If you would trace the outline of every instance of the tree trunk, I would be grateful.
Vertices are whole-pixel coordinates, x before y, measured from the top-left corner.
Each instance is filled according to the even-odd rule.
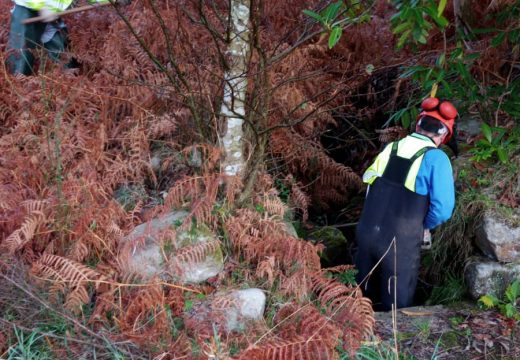
[[[243,143],[243,119],[246,113],[245,108],[245,101],[247,86],[247,61],[250,50],[249,36],[250,0],[232,0],[230,11],[230,43],[227,52],[229,59],[229,69],[224,75],[224,95],[221,110],[221,114],[224,119],[227,126],[225,134],[221,141],[225,152],[225,159],[223,165],[224,173],[228,175],[241,175],[244,168]]]

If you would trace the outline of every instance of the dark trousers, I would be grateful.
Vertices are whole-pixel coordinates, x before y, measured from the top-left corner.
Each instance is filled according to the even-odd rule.
[[[420,195],[410,191],[399,184],[389,181],[385,178],[380,178],[371,186],[367,196],[361,218],[356,230],[358,249],[355,260],[355,264],[358,271],[357,280],[365,294],[373,300],[375,310],[390,310],[393,303],[398,308],[411,306],[418,278],[420,262],[420,249],[423,233],[423,221],[427,211],[429,202],[428,197]],[[395,245],[391,244],[395,237]],[[378,266],[371,272],[379,261]]]
[[[420,262],[420,249],[410,249],[410,244],[400,244],[400,240],[396,238],[396,245],[394,246],[391,241],[381,244],[374,244],[371,240],[360,237],[357,240],[360,241],[355,260],[356,267],[358,270],[357,280],[359,284],[365,279],[361,286],[364,294],[372,300],[374,304],[374,309],[378,311],[386,311],[391,310],[393,304],[398,308],[408,307],[412,305],[418,277]],[[410,241],[407,239],[401,239],[405,241]]]
[[[39,22],[28,24],[22,24],[24,20],[38,16],[38,12],[16,4],[11,15],[10,33],[7,48],[7,57],[6,61],[9,72],[17,75],[17,73],[27,75],[34,73],[34,63],[35,59],[34,52],[38,49],[44,49],[52,61],[58,62],[61,54],[63,53],[67,45],[67,30],[63,28],[56,32],[50,40],[42,44],[41,39],[46,27],[46,23]]]

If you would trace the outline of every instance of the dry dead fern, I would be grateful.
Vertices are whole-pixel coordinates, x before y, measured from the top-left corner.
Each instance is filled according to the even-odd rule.
[[[13,254],[17,251],[21,249],[28,243],[32,240],[36,232],[37,228],[41,225],[45,223],[45,215],[40,211],[33,211],[26,217],[20,228],[16,230],[10,235],[2,242],[2,246],[6,248],[9,253]]]
[[[387,143],[402,139],[403,138],[407,135],[408,135],[408,130],[399,126],[393,126],[395,127],[390,127],[385,129],[377,130],[376,131],[379,135],[379,141],[383,143]]]
[[[326,269],[319,273],[313,274],[312,278],[313,288],[313,292],[317,295],[317,299],[321,305],[325,308],[327,316],[340,327],[342,335],[342,342],[344,349],[353,355],[360,345],[362,340],[365,339],[372,334],[375,321],[374,314],[371,301],[363,296],[359,288],[345,285],[333,279],[326,277]]]
[[[166,302],[165,295],[162,286],[152,284],[135,292],[127,300],[128,302],[121,311],[118,317],[117,322],[123,334],[137,343],[143,345],[150,344],[150,339],[159,339],[169,335],[169,324],[165,306]]]
[[[244,360],[248,359],[255,360],[328,360],[334,360],[339,359],[338,353],[326,346],[326,340],[320,337],[306,338],[302,336],[295,335],[291,338],[286,340],[284,339],[273,340],[258,348],[250,349],[241,354],[239,359]]]
[[[32,275],[36,277],[39,281],[46,281],[51,283],[50,292],[55,294],[62,292],[66,294],[64,304],[65,308],[75,313],[80,313],[83,305],[90,302],[90,296],[86,287],[92,282],[97,289],[101,281],[105,281],[105,276],[96,271],[70,259],[50,254],[43,254],[37,261],[33,263],[31,270]]]

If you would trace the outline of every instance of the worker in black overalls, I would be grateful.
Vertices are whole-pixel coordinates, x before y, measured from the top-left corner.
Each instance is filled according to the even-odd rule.
[[[390,310],[395,302],[395,308],[411,307],[416,286],[420,262],[421,245],[425,234],[451,217],[455,201],[453,175],[449,158],[438,146],[446,144],[452,139],[454,123],[457,111],[451,103],[434,98],[428,98],[421,104],[422,110],[417,120],[416,132],[399,141],[388,144],[363,175],[363,181],[368,184],[368,191],[360,221],[356,230],[356,235],[358,246],[355,262],[358,271],[357,280],[366,295],[373,300],[376,310]]]

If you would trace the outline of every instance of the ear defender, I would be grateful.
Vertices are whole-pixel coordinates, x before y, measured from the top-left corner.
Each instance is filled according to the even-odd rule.
[[[448,101],[442,101],[435,97],[425,98],[421,104],[422,110],[418,116],[418,120],[425,116],[429,116],[434,118],[440,121],[444,125],[445,125],[448,131],[448,135],[444,138],[443,144],[447,144],[453,135],[453,129],[456,117],[458,113],[456,109],[452,103]],[[420,124],[420,121],[417,122]]]

